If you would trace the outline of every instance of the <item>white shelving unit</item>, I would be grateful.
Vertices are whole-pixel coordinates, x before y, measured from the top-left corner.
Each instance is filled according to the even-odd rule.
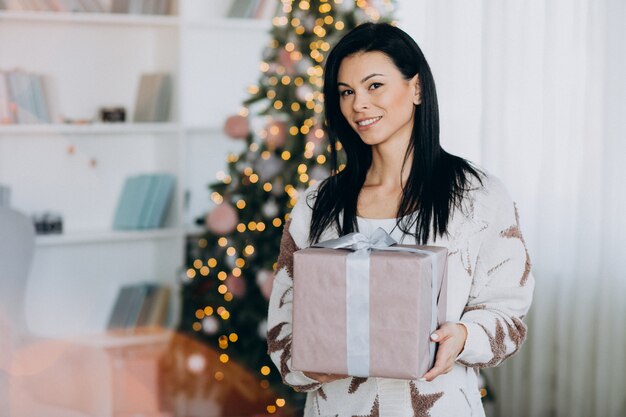
[[[29,280],[26,301],[27,321],[32,332],[45,336],[78,336],[104,330],[119,287],[129,282],[152,281],[168,283],[175,287],[184,261],[184,239],[187,234],[200,232],[192,222],[211,208],[207,183],[214,181],[216,172],[225,168],[226,153],[242,151],[244,144],[227,139],[220,130],[224,119],[237,111],[247,96],[246,86],[256,83],[262,50],[269,40],[270,22],[224,18],[229,2],[211,2],[204,0],[178,0],[174,16],[152,16],[84,13],[22,12],[0,12],[0,70],[19,68],[44,75],[53,124],[0,125],[0,183],[11,186],[13,207],[30,215],[50,210],[61,214],[64,221],[64,234],[37,236],[36,253]],[[169,171],[177,176],[177,193],[163,229],[140,231],[113,231],[112,221],[125,178],[138,172]],[[135,97],[141,72],[171,72],[174,82],[170,122],[72,125],[61,123],[62,118],[94,119],[99,107],[125,106],[127,120],[132,120]]]

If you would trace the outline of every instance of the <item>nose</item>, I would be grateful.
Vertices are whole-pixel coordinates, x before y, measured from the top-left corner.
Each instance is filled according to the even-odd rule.
[[[354,92],[354,99],[352,104],[353,106],[353,110],[357,112],[359,112],[367,109],[369,105],[367,95]]]

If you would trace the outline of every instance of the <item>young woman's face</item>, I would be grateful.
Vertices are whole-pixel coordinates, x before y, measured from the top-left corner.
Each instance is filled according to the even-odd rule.
[[[375,145],[398,138],[408,138],[412,130],[414,118],[414,105],[419,104],[421,100],[418,75],[407,81],[390,58],[382,52],[372,51],[348,56],[342,60],[338,73],[338,85],[340,108],[343,115],[352,128],[356,131],[364,142],[369,145]]]

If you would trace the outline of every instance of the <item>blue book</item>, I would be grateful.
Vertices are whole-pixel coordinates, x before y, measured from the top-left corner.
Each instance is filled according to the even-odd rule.
[[[128,228],[133,230],[140,229],[144,218],[147,214],[144,209],[146,202],[151,191],[152,185],[154,181],[154,177],[149,174],[144,174],[137,176],[137,182],[135,194],[130,201],[128,224]]]
[[[50,119],[43,87],[42,77],[34,74],[30,76],[31,78],[31,83],[34,100],[35,108],[35,114],[39,122],[44,123],[49,123]]]
[[[136,193],[137,185],[137,177],[128,177],[125,181],[118,203],[113,223],[113,229],[118,230],[123,230],[128,228],[130,212],[131,201]]]
[[[154,195],[148,210],[147,221],[147,228],[158,228],[163,226],[169,208],[173,197],[175,185],[175,176],[171,174],[155,174],[155,181],[156,185],[154,189]]]

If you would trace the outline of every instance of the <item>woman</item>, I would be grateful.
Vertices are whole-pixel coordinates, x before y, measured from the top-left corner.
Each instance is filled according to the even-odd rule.
[[[324,90],[326,123],[332,150],[331,161],[337,174],[308,189],[295,206],[284,231],[268,316],[268,349],[285,382],[297,390],[308,392],[305,416],[484,416],[478,386],[478,369],[497,365],[517,351],[525,338],[526,328],[522,320],[530,306],[534,285],[528,254],[519,227],[516,209],[501,182],[462,159],[446,152],[440,147],[438,109],[434,81],[428,65],[419,47],[406,33],[391,25],[366,23],[349,32],[334,48],[327,59]],[[421,379],[411,381],[380,378],[366,378],[298,372],[291,369],[291,300],[293,252],[314,243],[357,231],[368,234],[380,226],[398,241],[410,244],[432,244],[448,248],[448,293],[446,322],[430,336],[439,345],[434,366]],[[335,144],[339,139],[348,157],[345,169],[337,173]]]

